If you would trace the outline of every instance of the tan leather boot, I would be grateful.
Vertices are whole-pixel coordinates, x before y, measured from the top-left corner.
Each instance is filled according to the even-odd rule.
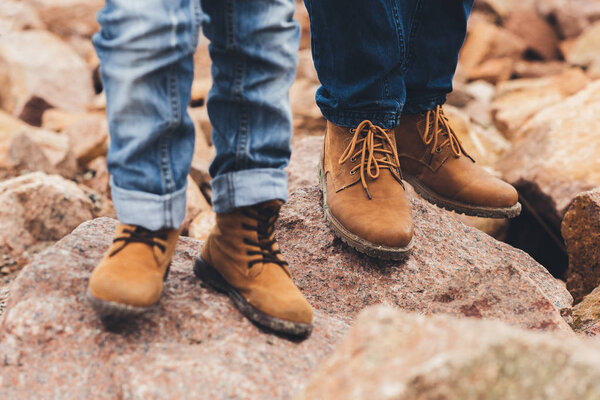
[[[400,259],[406,256],[413,245],[413,220],[409,201],[404,190],[393,132],[388,132],[368,121],[363,121],[357,128],[353,129],[336,126],[328,121],[320,167],[320,179],[325,217],[335,234],[346,243],[357,250],[370,256],[386,259]]]
[[[512,218],[520,214],[521,206],[518,202],[518,193],[511,185],[491,175],[477,165],[467,153],[444,115],[442,107],[420,114],[403,115],[400,124],[395,130],[398,153],[402,166],[404,179],[412,185],[417,193],[430,202],[446,209],[473,216],[497,218]]]
[[[200,257],[196,260],[194,271],[199,278],[214,288],[229,295],[236,306],[247,318],[259,325],[281,333],[297,336],[308,336],[312,330],[313,311],[310,305],[293,282],[287,262],[283,260],[274,237],[274,227],[282,202],[277,199],[259,205],[237,209],[231,213],[217,214],[216,223],[204,246]]]
[[[139,314],[148,310],[159,301],[163,287],[163,281],[167,278],[169,267],[179,235],[179,231],[175,229],[169,229],[153,232],[137,226],[118,224],[113,243],[101,261],[93,271],[89,281],[87,295],[91,305],[101,316],[109,316],[120,317]]]

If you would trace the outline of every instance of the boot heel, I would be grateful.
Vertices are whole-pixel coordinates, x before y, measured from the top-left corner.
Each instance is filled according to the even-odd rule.
[[[229,285],[227,283],[217,271],[200,257],[198,257],[195,262],[194,267],[194,273],[198,278],[218,291],[229,295],[229,291],[227,289]]]

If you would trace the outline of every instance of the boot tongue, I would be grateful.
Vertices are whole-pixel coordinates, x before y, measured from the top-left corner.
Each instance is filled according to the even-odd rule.
[[[256,206],[256,210],[260,213],[258,214],[267,215],[272,215],[278,212],[282,206],[284,202],[278,199],[274,199],[266,202],[261,203]]]

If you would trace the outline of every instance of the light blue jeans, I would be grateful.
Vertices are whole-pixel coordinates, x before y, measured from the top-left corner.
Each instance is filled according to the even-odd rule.
[[[120,221],[153,230],[179,227],[185,216],[186,183],[194,148],[194,126],[186,110],[189,102],[193,75],[193,58],[201,26],[211,43],[209,49],[212,60],[213,86],[209,94],[207,104],[217,156],[209,168],[212,176],[213,208],[218,213],[274,199],[287,200],[287,174],[283,170],[289,161],[292,126],[288,92],[295,76],[300,29],[293,18],[294,0],[106,0],[106,7],[97,15],[102,29],[92,38],[101,63],[101,73],[107,98],[107,112],[111,141],[108,156],[113,201]]]

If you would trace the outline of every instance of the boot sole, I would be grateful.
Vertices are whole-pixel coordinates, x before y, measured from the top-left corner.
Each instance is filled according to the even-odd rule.
[[[105,300],[94,297],[88,288],[86,293],[89,304],[101,318],[122,318],[138,316],[151,310],[155,307],[158,301],[154,304],[146,307],[133,306],[128,304]],[[169,264],[163,277],[163,281],[166,281],[170,271],[170,266]]]
[[[504,218],[514,218],[520,215],[522,207],[518,201],[513,207],[502,208],[478,206],[471,205],[446,198],[432,191],[423,185],[415,178],[408,175],[404,175],[404,180],[412,185],[416,193],[429,202],[441,208],[451,211],[470,216],[501,219]]]
[[[334,234],[346,244],[355,250],[370,257],[386,260],[393,260],[397,261],[406,259],[409,255],[415,243],[414,236],[406,247],[390,247],[376,244],[363,239],[346,229],[333,215],[327,205],[327,194],[322,173],[322,168],[319,168],[319,183],[321,191],[323,195],[323,209],[326,221]]]
[[[308,324],[289,321],[274,317],[264,313],[246,301],[239,291],[229,284],[218,271],[200,257],[195,260],[194,269],[194,274],[201,280],[216,290],[229,296],[238,310],[248,319],[254,323],[264,328],[280,333],[296,337],[306,337],[311,334],[313,328],[312,324]]]

